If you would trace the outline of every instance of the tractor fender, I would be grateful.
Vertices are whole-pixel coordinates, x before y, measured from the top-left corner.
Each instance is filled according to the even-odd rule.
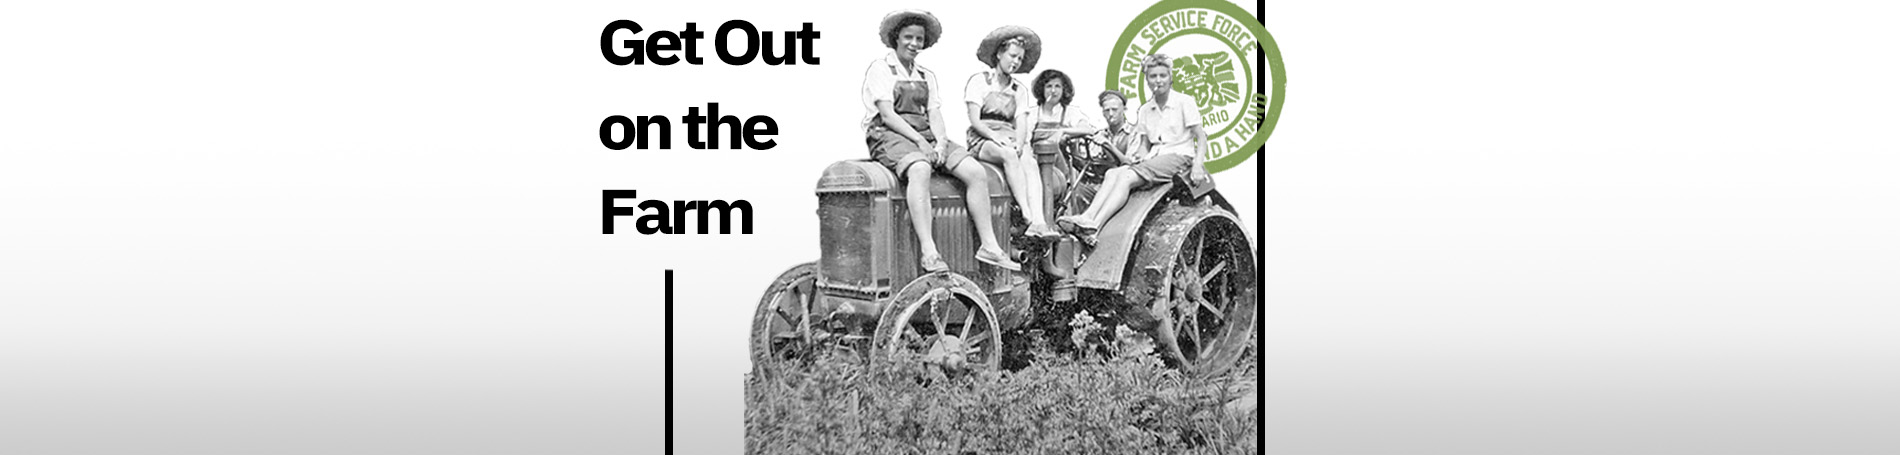
[[[1127,279],[1138,271],[1141,265],[1134,256],[1136,247],[1146,238],[1159,241],[1160,237],[1145,234],[1144,230],[1191,229],[1205,214],[1224,213],[1233,218],[1231,205],[1216,191],[1191,204],[1179,197],[1173,183],[1164,183],[1155,187],[1131,194],[1125,206],[1097,231],[1097,244],[1078,270],[1076,276],[1077,285],[1081,287],[1122,293]],[[1187,220],[1188,215],[1202,214]],[[1178,242],[1180,235],[1172,239]]]

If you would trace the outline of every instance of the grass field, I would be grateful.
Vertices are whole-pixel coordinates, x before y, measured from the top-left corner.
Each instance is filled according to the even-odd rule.
[[[1251,349],[1232,374],[1206,378],[1190,377],[1163,365],[1153,355],[1080,356],[1074,352],[1056,354],[1041,346],[1029,350],[1030,365],[1016,371],[948,374],[913,357],[869,360],[857,355],[842,355],[799,362],[769,376],[747,379],[747,453],[766,454],[1256,454],[1260,423],[1253,407],[1257,370]]]

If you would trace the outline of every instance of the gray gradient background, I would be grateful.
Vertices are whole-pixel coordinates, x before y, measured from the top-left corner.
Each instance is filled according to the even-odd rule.
[[[858,155],[856,90],[864,63],[880,54],[870,26],[895,4],[863,1],[820,11],[804,4],[598,2],[534,6],[349,2],[266,6],[235,3],[6,5],[0,13],[0,319],[0,454],[656,454],[661,438],[661,270],[678,269],[680,452],[733,454],[742,448],[744,329],[759,291],[782,269],[817,256],[811,182],[824,162]],[[1462,2],[1270,2],[1267,17],[1291,71],[1285,116],[1263,155],[1268,170],[1220,173],[1223,189],[1265,187],[1265,448],[1279,454],[1899,454],[1900,304],[1900,144],[1891,6],[1870,1],[1767,6],[1695,1],[1556,4]],[[616,68],[598,59],[599,28],[621,17],[662,29],[743,17],[770,31],[816,22],[823,66]],[[988,27],[1017,22],[1044,32],[1045,66],[1068,70],[1093,91],[1107,46],[1143,2],[1122,2],[1079,13],[1055,4],[959,2],[930,6],[949,26],[943,44],[922,56],[953,90],[978,67],[968,50]],[[783,131],[775,151],[604,151],[593,135],[605,115],[673,114],[710,100],[729,113],[774,116]],[[758,207],[756,236],[599,236],[599,189],[632,188],[649,198],[748,199]]]

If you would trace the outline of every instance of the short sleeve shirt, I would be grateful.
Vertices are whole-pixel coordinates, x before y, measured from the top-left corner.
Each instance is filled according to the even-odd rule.
[[[1120,128],[1116,129],[1112,128],[1108,129],[1106,135],[1109,142],[1116,150],[1124,154],[1133,153],[1135,148],[1134,140],[1138,137],[1134,132],[1135,126],[1129,122],[1123,122]]]
[[[1195,99],[1183,93],[1174,92],[1169,94],[1166,106],[1159,105],[1152,99],[1138,108],[1136,132],[1145,136],[1153,143],[1153,153],[1170,153],[1193,157],[1196,152],[1196,141],[1188,128],[1202,125],[1198,105]]]
[[[1015,100],[1015,111],[1011,114],[1019,117],[1025,113],[1031,112],[1035,105],[1034,95],[1021,84],[1012,76],[1007,87],[995,85],[992,71],[984,71],[974,75],[968,80],[964,94],[964,101],[968,103],[974,103],[980,106],[983,105],[988,94],[995,92],[1013,92],[1012,96]]]
[[[866,70],[861,97],[866,113],[861,122],[861,127],[867,129],[876,122],[878,114],[877,101],[895,101],[895,87],[899,81],[924,81],[929,91],[927,109],[933,113],[941,112],[941,91],[936,77],[933,72],[919,65],[913,65],[914,70],[906,70],[894,51],[887,54],[884,58],[873,61]]]
[[[1080,110],[1070,106],[1062,109],[1063,113],[1059,125],[1066,128],[1071,127],[1088,127],[1093,128],[1093,124],[1087,116]],[[1041,107],[1032,107],[1028,113],[1032,128],[1041,123],[1048,120],[1041,117]],[[1037,139],[1048,139],[1039,134]]]

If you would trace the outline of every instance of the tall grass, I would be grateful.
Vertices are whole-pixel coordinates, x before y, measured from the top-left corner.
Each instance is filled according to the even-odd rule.
[[[1190,377],[1163,365],[1152,355],[1077,358],[1038,347],[1031,351],[1031,365],[1018,371],[949,374],[914,357],[869,360],[857,355],[831,356],[792,364],[770,377],[752,377],[747,381],[747,453],[772,454],[1155,454],[1159,453],[1256,454],[1259,422],[1251,407],[1236,411],[1223,405],[1243,399],[1255,385],[1253,362],[1246,359],[1233,375],[1211,378]]]

